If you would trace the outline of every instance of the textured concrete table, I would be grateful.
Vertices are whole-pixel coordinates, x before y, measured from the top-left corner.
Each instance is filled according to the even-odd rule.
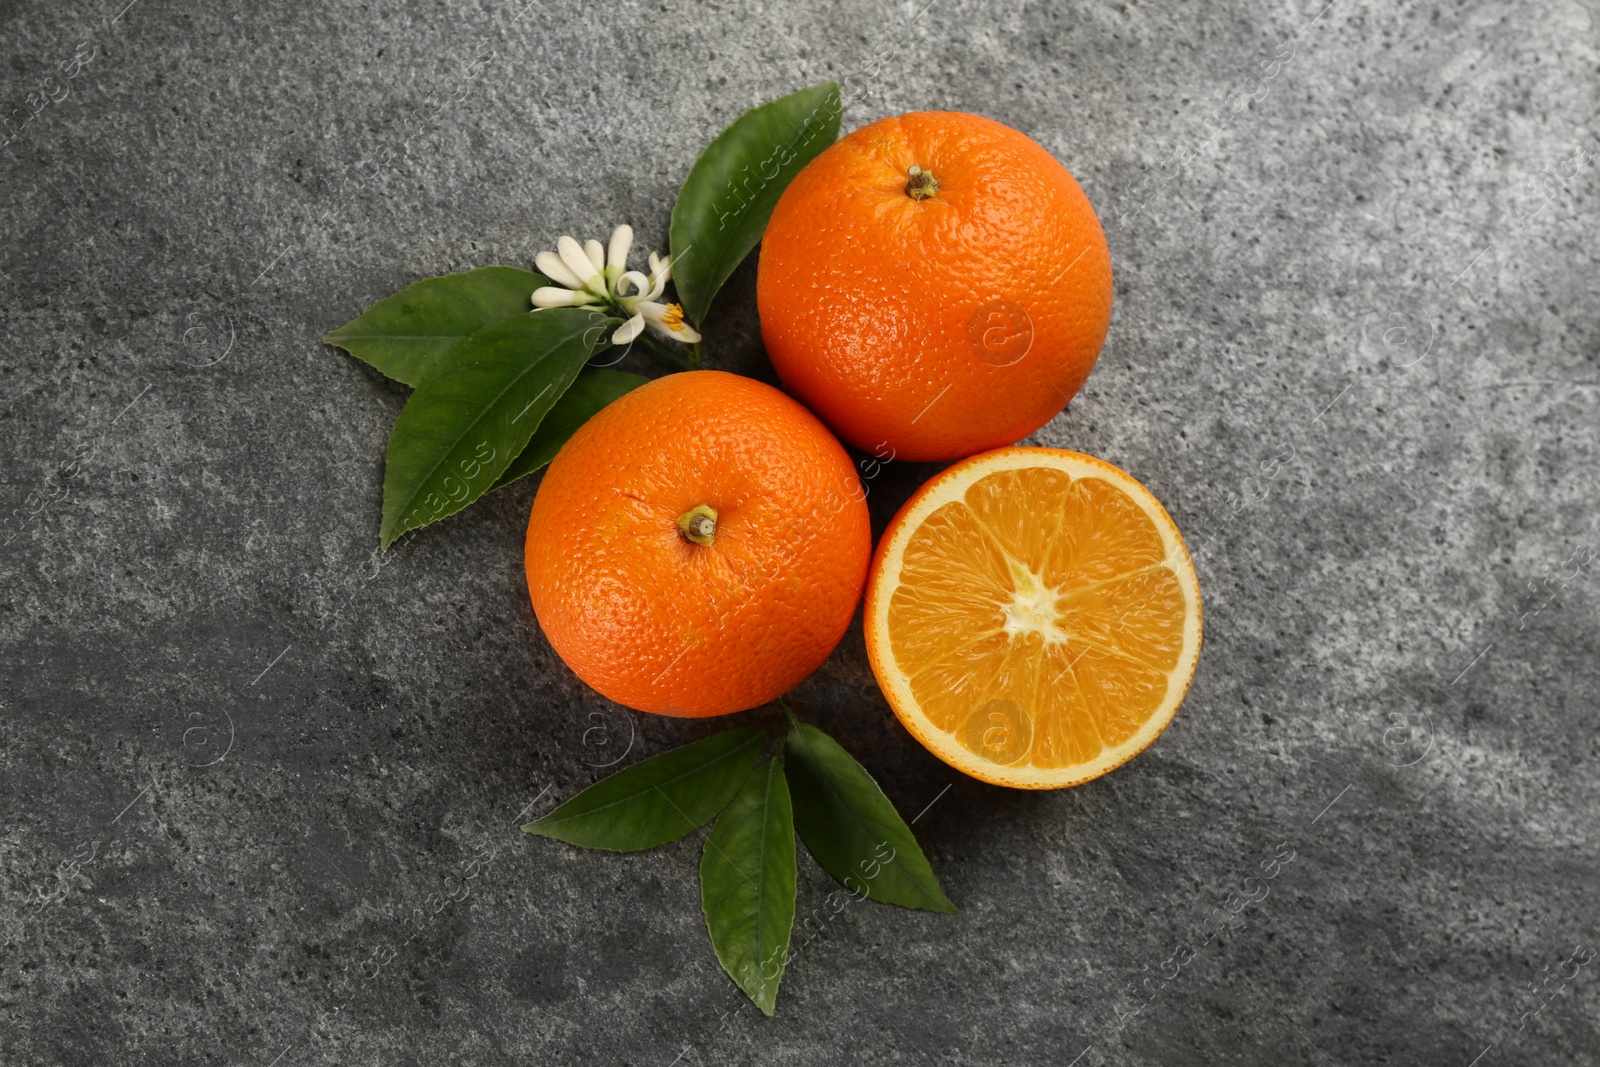
[[[0,294],[4,530],[0,530],[0,1062],[10,1064],[603,1063],[1555,1064],[1600,1062],[1596,700],[1600,693],[1600,298],[1595,289],[1600,5],[1585,3],[1108,3],[527,3],[280,4],[230,10],[172,0],[21,2],[1,14],[5,126]],[[827,78],[846,80],[846,128],[907,109],[975,110],[1028,131],[1071,167],[1102,213],[1118,274],[1110,341],[1086,389],[1036,440],[1104,455],[1152,485],[1191,540],[1207,599],[1207,644],[1188,704],[1152,750],[1103,780],[1062,793],[1025,796],[962,779],[910,741],[875,690],[857,626],[795,701],[858,753],[916,825],[960,915],[851,905],[797,951],[773,1020],[755,1013],[714,964],[698,909],[695,838],[630,858],[588,853],[519,834],[517,824],[605,771],[713,728],[631,715],[578,685],[534,628],[519,561],[531,481],[409,539],[375,567],[382,445],[404,394],[317,337],[416,277],[491,263],[524,264],[562,233],[599,237],[623,220],[660,249],[674,189],[707,138],[747,106]],[[708,364],[774,380],[760,351],[748,264],[708,324]],[[878,526],[932,469],[891,465],[868,481]],[[833,884],[803,858],[802,912]]]

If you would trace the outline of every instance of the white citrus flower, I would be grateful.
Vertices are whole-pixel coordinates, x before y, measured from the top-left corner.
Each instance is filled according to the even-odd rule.
[[[612,335],[613,343],[626,344],[637,338],[647,324],[667,338],[684,343],[701,341],[701,335],[683,321],[682,307],[676,303],[663,304],[659,301],[671,276],[671,260],[652,251],[648,258],[650,273],[627,269],[626,262],[633,240],[632,228],[624,224],[613,230],[607,249],[593,239],[582,245],[568,235],[559,239],[557,252],[541,251],[534,259],[539,270],[558,285],[541,287],[533,292],[532,301],[537,309],[605,304],[629,317]]]

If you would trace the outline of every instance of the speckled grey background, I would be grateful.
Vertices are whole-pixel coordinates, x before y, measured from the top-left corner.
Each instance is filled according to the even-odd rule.
[[[22,0],[0,13],[0,139],[0,448],[0,1063],[11,1064],[613,1063],[1556,1064],[1600,1062],[1596,724],[1600,680],[1600,301],[1596,278],[1600,4],[1585,3],[1137,2],[696,3],[288,2],[231,9],[170,0]],[[1110,341],[1084,392],[1036,440],[1106,456],[1155,488],[1191,540],[1207,600],[1206,648],[1186,707],[1152,750],[1106,778],[1063,794],[1014,794],[960,778],[907,738],[873,687],[857,627],[794,700],[862,757],[915,825],[960,914],[851,905],[797,950],[773,1020],[756,1014],[715,966],[697,906],[695,839],[625,858],[525,838],[515,827],[605,771],[714,727],[636,717],[584,690],[535,629],[520,564],[529,481],[413,537],[375,566],[382,446],[404,393],[317,337],[419,276],[530,258],[562,233],[599,237],[625,219],[659,249],[676,185],[707,138],[746,107],[823,78],[848,78],[847,128],[906,109],[975,110],[1028,131],[1071,167],[1103,215],[1118,277]],[[759,349],[748,264],[707,324],[709,364],[773,379]],[[934,468],[891,465],[868,481],[877,524]],[[801,867],[802,914],[833,885],[808,858]]]

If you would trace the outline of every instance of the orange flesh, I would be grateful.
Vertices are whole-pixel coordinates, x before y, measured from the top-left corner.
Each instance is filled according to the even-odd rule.
[[[992,764],[1052,769],[1081,765],[1129,741],[1169,700],[1169,685],[1186,685],[1188,679],[1172,676],[1183,652],[1187,599],[1152,518],[1117,486],[1094,476],[1077,478],[1047,466],[999,470],[972,483],[961,498],[938,507],[910,536],[888,611],[888,643],[926,719],[979,759]]]

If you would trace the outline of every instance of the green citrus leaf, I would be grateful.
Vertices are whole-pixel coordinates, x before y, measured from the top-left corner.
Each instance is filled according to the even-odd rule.
[[[523,831],[583,846],[621,852],[649,848],[678,838],[705,824],[729,803],[759,759],[765,740],[765,730],[753,728],[724,732],[641,761],[590,786],[543,817],[523,826]]]
[[[617,398],[651,380],[644,376],[602,368],[585,368],[545,417],[524,449],[496,481],[493,488],[498,488],[535,472],[550,462],[565,442],[591,417]]]
[[[839,87],[827,81],[747,111],[709,144],[693,165],[678,194],[672,215],[669,234],[675,287],[689,321],[699,327],[717,291],[759,241],[781,193],[807,163],[837,139],[842,109]]]
[[[553,284],[542,276],[519,268],[492,266],[449,275],[424,279],[378,302],[354,320],[323,336],[322,341],[342,348],[392,378],[415,388],[436,361],[463,339],[482,328],[531,309],[531,295],[535,288]]]
[[[480,329],[449,350],[424,377],[397,418],[389,440],[385,466],[381,544],[386,550],[401,534],[457,512],[492,487],[498,477],[524,449],[547,412],[572,383],[587,360],[606,342],[606,317],[584,308],[557,308],[517,315]]]
[[[786,771],[793,793],[795,825],[805,845],[820,865],[854,893],[882,902],[945,913],[955,912],[910,830],[871,775],[832,738],[811,725],[794,722],[785,741]]]
[[[727,804],[705,842],[700,869],[702,907],[716,955],[725,970],[765,1015],[773,1015],[778,988],[786,964],[795,911],[797,870],[791,802],[782,766],[774,758],[750,772],[738,794]]]

